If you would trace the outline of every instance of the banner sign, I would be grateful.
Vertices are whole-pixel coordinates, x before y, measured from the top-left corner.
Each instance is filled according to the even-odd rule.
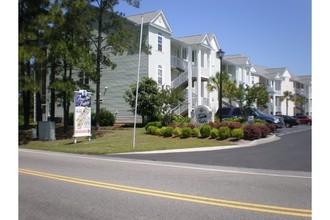
[[[91,108],[92,96],[91,98],[92,93],[85,90],[78,90],[80,91],[75,91],[74,100],[74,130],[73,137],[91,136]]]

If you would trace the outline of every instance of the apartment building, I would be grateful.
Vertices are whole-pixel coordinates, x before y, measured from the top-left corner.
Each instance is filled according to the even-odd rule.
[[[152,78],[157,82],[160,88],[175,88],[179,86],[185,87],[185,94],[186,100],[176,113],[186,116],[191,117],[194,110],[197,106],[205,106],[209,111],[216,112],[218,104],[217,97],[217,91],[209,92],[206,87],[207,81],[210,77],[215,75],[220,70],[220,60],[215,56],[220,47],[215,35],[211,33],[197,35],[177,38],[171,38],[172,30],[163,12],[159,10],[151,12],[127,17],[127,20],[134,23],[138,27],[140,27],[143,15],[143,36],[148,40],[146,41],[151,47],[151,54],[141,54],[140,75],[140,79],[145,76]],[[111,60],[118,65],[113,71],[106,67],[102,70],[101,89],[101,97],[102,101],[101,108],[105,108],[116,115],[117,122],[133,122],[134,116],[129,105],[125,101],[123,97],[125,91],[130,89],[130,85],[135,84],[137,79],[138,54],[125,54],[121,56],[110,56]]]
[[[216,52],[220,50],[220,45],[214,33],[197,34],[192,36],[187,36],[175,38],[172,37],[172,30],[162,10],[158,10],[152,12],[130,16],[126,17],[128,21],[140,28],[143,15],[143,35],[146,39],[146,43],[151,46],[151,54],[141,53],[140,74],[140,79],[145,76],[150,77],[158,83],[159,87],[174,88],[182,85],[185,89],[185,101],[175,113],[190,117],[194,116],[194,112],[197,107],[202,106],[214,115],[218,109],[218,91],[209,92],[206,87],[208,79],[216,74],[220,69],[220,61],[216,56]],[[300,113],[306,113],[311,115],[312,98],[311,93],[311,76],[300,77],[296,77],[286,68],[269,68],[253,64],[247,56],[239,54],[235,55],[225,55],[222,61],[222,71],[227,72],[230,76],[231,80],[235,80],[237,85],[244,84],[251,86],[254,84],[260,83],[266,86],[269,92],[270,98],[270,103],[263,111],[272,114],[286,114],[286,105],[281,99],[284,91],[290,91],[294,94],[298,93],[306,97],[307,103],[296,108],[293,101],[289,101],[288,114],[293,115]],[[134,115],[130,107],[123,98],[125,91],[130,89],[130,85],[135,84],[137,79],[138,62],[139,54],[131,54],[115,55],[108,54],[109,58],[118,66],[113,70],[104,66],[102,72],[100,97],[102,101],[101,108],[105,108],[115,114],[117,122],[134,122]],[[56,116],[61,117],[63,110],[57,109]],[[95,85],[91,81],[85,80],[94,89]],[[225,96],[222,104],[227,105]],[[141,121],[140,117],[137,122]]]

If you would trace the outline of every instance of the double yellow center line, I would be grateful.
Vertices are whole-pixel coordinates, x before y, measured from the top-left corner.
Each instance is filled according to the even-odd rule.
[[[127,192],[158,197],[178,200],[209,205],[232,208],[253,211],[284,215],[306,217],[311,217],[311,210],[305,209],[300,209],[266,205],[233,201],[196,196],[155,190],[127,186],[83,179],[53,174],[41,172],[25,169],[19,169],[19,173],[26,174],[46,178],[67,182],[84,185]]]

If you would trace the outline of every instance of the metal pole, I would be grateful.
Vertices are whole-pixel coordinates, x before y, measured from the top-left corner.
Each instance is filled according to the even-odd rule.
[[[138,97],[139,81],[140,67],[141,55],[142,41],[143,23],[143,13],[141,16],[141,21],[140,38],[139,50],[138,65],[137,78],[136,87],[136,91],[135,108],[134,122],[133,137],[133,150],[135,150],[136,134],[136,127],[137,111]]]
[[[220,122],[222,122],[222,71],[221,73],[222,69],[222,56],[220,56],[220,75],[219,73],[220,77],[220,81],[219,96],[219,100],[220,98],[219,102],[220,102],[219,104],[220,116],[219,120],[220,118]]]

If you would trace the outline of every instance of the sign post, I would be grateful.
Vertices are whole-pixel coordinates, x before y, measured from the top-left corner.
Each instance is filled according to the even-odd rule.
[[[78,90],[80,91],[75,91],[74,100],[74,130],[73,135],[74,139],[74,143],[77,143],[77,137],[81,137],[88,136],[90,141],[91,133],[91,109],[92,93],[85,90]]]

